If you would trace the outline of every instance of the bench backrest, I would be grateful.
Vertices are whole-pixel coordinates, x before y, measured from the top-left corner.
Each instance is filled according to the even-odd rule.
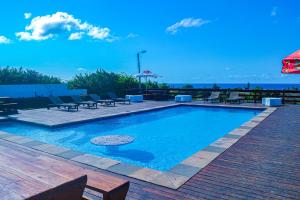
[[[48,190],[37,195],[31,197],[26,200],[82,200],[83,193],[87,183],[87,174],[83,176],[75,179],[56,187]]]
[[[117,97],[115,93],[113,92],[108,92],[107,95],[112,99],[116,99]]]
[[[49,98],[52,103],[55,104],[63,104],[64,102],[57,96],[50,96]]]
[[[80,103],[82,100],[80,96],[76,95],[72,95],[71,97],[74,102],[76,103]]]
[[[89,94],[90,98],[95,101],[101,100],[100,96],[99,96],[96,94]]]
[[[238,98],[239,96],[239,92],[230,92],[229,98]]]
[[[210,96],[210,98],[219,98],[220,94],[220,92],[212,92]]]

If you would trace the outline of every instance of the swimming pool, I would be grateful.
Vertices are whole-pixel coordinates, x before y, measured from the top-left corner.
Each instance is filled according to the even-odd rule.
[[[70,148],[82,152],[107,157],[124,162],[142,167],[150,168],[162,171],[168,170],[196,152],[202,149],[234,129],[238,127],[258,114],[262,110],[254,109],[222,108],[190,106],[179,106],[170,108],[134,114],[131,115],[64,127],[60,128],[51,129],[15,122],[6,122],[0,123],[0,130],[17,135],[27,137],[44,142]],[[90,141],[94,137],[111,134],[124,135],[128,135],[135,138],[134,142],[108,151],[105,147],[93,145]]]

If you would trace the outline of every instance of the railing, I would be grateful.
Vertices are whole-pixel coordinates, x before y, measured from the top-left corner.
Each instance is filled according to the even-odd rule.
[[[174,97],[178,94],[186,94],[191,95],[195,99],[202,99],[209,96],[212,91],[220,91],[221,93],[221,99],[226,99],[231,91],[234,91],[239,92],[241,97],[243,97],[246,102],[248,102],[259,103],[263,97],[281,97],[284,104],[300,104],[300,90],[259,90],[253,89],[255,90],[249,89],[213,89],[205,88],[197,89],[199,88],[187,89],[177,89],[172,88],[168,89],[148,89],[148,91],[142,90],[140,93],[148,95],[154,92],[157,96],[160,93],[164,95],[167,95],[169,99],[175,98]],[[132,94],[140,92],[136,89],[133,90],[129,90],[128,89],[127,94]]]

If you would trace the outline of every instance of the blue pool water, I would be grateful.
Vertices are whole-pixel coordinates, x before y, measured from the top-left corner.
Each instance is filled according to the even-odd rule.
[[[212,108],[206,107],[179,106],[179,107],[170,108],[115,118],[54,129],[49,129],[36,126],[12,122],[8,122],[0,123],[0,130],[19,135],[35,139],[40,141],[70,148],[79,151],[87,153],[111,158],[139,166],[165,171],[171,168],[196,152],[204,148],[227,133],[249,120],[260,112],[260,110],[246,109]],[[90,141],[94,137],[112,134],[129,135],[135,138],[134,142],[109,151],[105,147],[93,145]]]

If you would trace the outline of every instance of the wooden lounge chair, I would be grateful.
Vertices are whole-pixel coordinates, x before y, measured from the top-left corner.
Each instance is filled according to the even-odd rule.
[[[12,102],[12,98],[8,97],[0,97],[0,110],[2,114],[14,114],[18,113],[17,106],[18,108],[18,103],[16,103]]]
[[[75,179],[56,187],[36,195],[29,198],[26,199],[28,200],[85,200],[88,198],[83,197],[83,193],[87,183],[87,175],[83,176]]]
[[[212,92],[210,96],[204,100],[209,101],[213,103],[214,102],[220,102],[220,92]]]
[[[120,102],[125,104],[127,102],[129,105],[131,103],[130,99],[122,98],[117,97],[115,93],[111,92],[108,92],[107,94],[110,98],[110,99],[115,101],[116,102]]]
[[[75,103],[79,105],[86,106],[88,107],[86,108],[93,108],[93,107],[97,108],[97,102],[93,101],[82,101],[81,97],[77,95],[75,95],[71,96],[71,97],[74,102]]]
[[[48,97],[49,99],[52,103],[47,106],[47,109],[50,109],[52,107],[57,107],[58,109],[63,108],[67,108],[68,111],[73,110],[77,110],[78,112],[78,104],[72,103],[65,103],[57,96],[52,96]]]
[[[17,106],[19,105],[16,103],[0,103],[0,110],[4,112],[2,113],[10,114],[14,114],[18,113]]]
[[[240,102],[244,99],[243,98],[239,96],[239,92],[230,92],[229,96],[226,100],[226,104],[227,102],[232,103],[237,102],[238,103],[242,103]]]
[[[89,94],[89,96],[92,100],[92,101],[102,104],[107,105],[105,106],[111,105],[115,106],[115,101],[111,99],[104,99],[106,100],[99,98],[101,97],[96,94]]]
[[[168,95],[167,91],[163,90],[147,90],[144,95],[144,97],[146,100],[150,100],[161,101],[169,100],[169,93]]]

